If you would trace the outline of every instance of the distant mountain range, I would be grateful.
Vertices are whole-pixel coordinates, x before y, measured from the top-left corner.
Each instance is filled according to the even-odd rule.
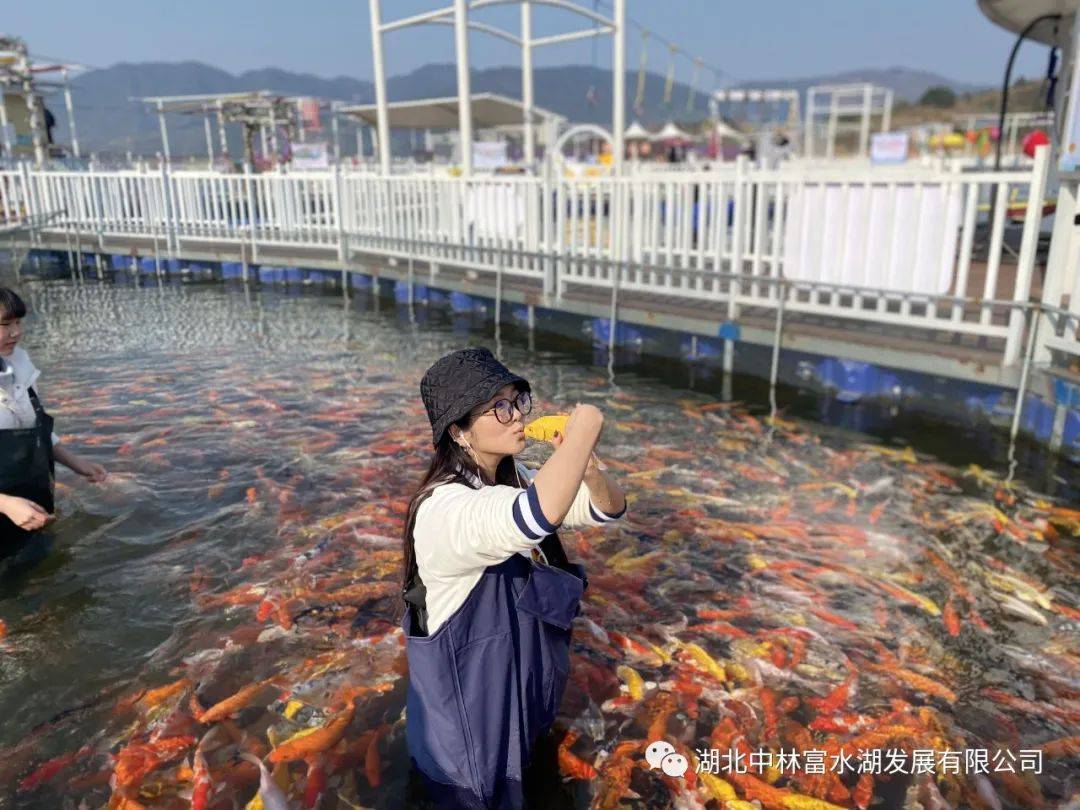
[[[204,94],[261,90],[361,103],[374,103],[373,83],[344,76],[328,78],[270,68],[249,71],[236,75],[199,62],[121,64],[85,73],[72,81],[78,133],[83,152],[152,154],[161,149],[156,114],[131,99],[146,96]],[[611,82],[609,71],[588,66],[538,68],[535,72],[536,105],[553,110],[574,122],[610,124]],[[810,85],[828,83],[871,82],[894,89],[897,99],[916,100],[929,86],[946,85],[961,93],[982,89],[924,71],[895,68],[883,70],[855,70],[833,75],[799,79],[746,82],[742,86],[794,88],[803,93]],[[639,117],[633,109],[637,81],[637,71],[627,71],[627,123],[640,117],[645,125],[658,125],[671,118],[685,123],[701,119],[707,113],[707,97],[699,88],[690,107],[690,86],[679,81],[674,84],[669,105],[663,105],[664,76],[654,73],[646,74],[644,112]],[[394,101],[456,95],[456,73],[452,64],[430,64],[407,74],[388,79],[388,96]],[[205,136],[201,117],[173,115],[168,118],[171,149],[174,155],[205,155]],[[520,70],[514,66],[472,70],[472,92],[493,92],[520,98]],[[69,142],[62,100],[57,97],[46,100],[58,119],[56,140]],[[241,148],[239,127],[230,127],[230,152],[239,155]],[[355,135],[343,131],[344,152],[355,152]]]

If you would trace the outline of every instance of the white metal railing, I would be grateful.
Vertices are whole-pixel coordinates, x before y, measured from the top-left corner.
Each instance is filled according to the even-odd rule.
[[[744,161],[693,171],[587,178],[515,176],[449,177],[428,172],[388,176],[356,171],[242,174],[207,171],[35,171],[28,168],[0,173],[0,216],[59,214],[46,228],[86,238],[149,236],[179,255],[201,241],[249,244],[253,261],[260,246],[293,246],[404,255],[436,263],[456,262],[542,280],[546,294],[562,296],[571,284],[714,302],[733,319],[744,309],[774,310],[782,302],[787,311],[938,331],[999,341],[1005,366],[1019,361],[1025,328],[1023,309],[1031,293],[1047,177],[1048,157],[1044,149],[1031,168],[997,173],[963,170],[962,165],[880,168],[858,166],[754,168]],[[1047,305],[1080,311],[1080,290],[1060,288],[1066,262],[1052,263],[1044,287],[1058,293]],[[1073,337],[1046,330],[1046,337],[1069,343]]]
[[[1062,180],[1058,194],[1056,215],[1042,294],[1043,316],[1040,320],[1040,337],[1035,357],[1037,362],[1045,364],[1052,362],[1054,353],[1059,353],[1074,371],[1080,371],[1080,237],[1075,226],[1080,215],[1080,185],[1077,177]]]

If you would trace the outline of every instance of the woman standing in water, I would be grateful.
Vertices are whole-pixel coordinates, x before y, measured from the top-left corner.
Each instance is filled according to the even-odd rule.
[[[53,420],[45,411],[34,387],[40,375],[25,350],[17,345],[22,337],[22,320],[27,314],[25,303],[14,291],[0,286],[0,556],[15,549],[19,541],[26,539],[53,519],[53,473],[55,460],[95,483],[107,477],[104,468],[63,447],[52,430]]]
[[[522,466],[513,457],[525,447],[523,418],[531,411],[531,385],[497,361],[487,348],[470,348],[449,353],[434,364],[421,381],[421,395],[431,423],[435,449],[431,464],[410,504],[404,539],[406,616],[404,620],[410,681],[406,704],[409,754],[425,777],[429,794],[442,806],[492,808],[525,806],[523,783],[533,750],[554,720],[568,678],[570,629],[586,584],[583,566],[568,562],[556,529],[600,525],[623,516],[626,501],[620,487],[598,467],[593,451],[601,432],[604,416],[592,405],[577,405],[547,462],[537,472]]]

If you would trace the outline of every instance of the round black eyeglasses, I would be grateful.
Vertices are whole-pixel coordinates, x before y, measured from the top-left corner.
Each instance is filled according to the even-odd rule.
[[[494,412],[497,420],[502,424],[509,424],[513,419],[513,411],[515,407],[523,417],[528,415],[532,408],[532,399],[530,393],[526,391],[520,391],[513,400],[503,398],[496,401],[492,407],[476,415],[477,419],[490,411]]]

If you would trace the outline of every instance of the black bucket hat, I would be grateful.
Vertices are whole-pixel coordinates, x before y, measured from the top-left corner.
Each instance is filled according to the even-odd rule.
[[[471,347],[448,353],[430,367],[421,380],[420,391],[432,428],[433,444],[437,445],[448,427],[493,396],[505,385],[513,383],[525,391],[532,391],[529,382],[522,377],[511,372],[485,347]]]

